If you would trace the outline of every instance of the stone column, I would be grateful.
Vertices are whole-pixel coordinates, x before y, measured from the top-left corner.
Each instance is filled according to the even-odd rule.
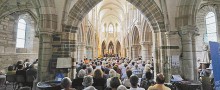
[[[84,58],[85,54],[84,56],[85,45],[82,41],[81,43],[78,43],[78,54],[77,52],[78,55],[77,56],[78,60],[76,61],[81,62],[79,61],[84,60]]]
[[[50,33],[46,33],[46,32],[44,33],[40,33],[39,36],[39,53],[38,60],[39,58],[38,67],[38,81],[45,81],[49,79],[50,79],[50,74],[48,73],[49,63],[52,56],[52,47],[51,42],[52,44],[52,38]]]
[[[126,57],[132,58],[129,56],[130,50],[129,52],[129,47],[126,47]]]
[[[183,26],[179,32],[180,37],[181,35],[182,49],[182,67],[181,65],[183,77],[187,79],[188,80],[195,80],[194,75],[196,71],[194,68],[194,64],[195,60],[194,61],[195,54],[193,52],[193,40],[196,34],[197,35],[198,35],[197,30],[198,29],[194,26]]]
[[[132,45],[132,58],[133,60],[138,58],[138,46],[140,45]]]
[[[86,52],[87,56],[85,56],[89,59],[93,59],[93,50],[92,46],[88,45],[86,47]]]
[[[150,55],[149,52],[149,48],[148,48],[151,43],[148,41],[143,41],[142,43],[141,41],[141,45],[142,49],[141,47],[142,51],[141,53],[142,57],[142,61],[148,62],[146,61],[151,60],[151,56],[148,55]]]

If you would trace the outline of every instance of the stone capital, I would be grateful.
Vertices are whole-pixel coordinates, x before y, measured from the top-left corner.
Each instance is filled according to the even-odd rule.
[[[139,43],[142,45],[149,45],[153,42],[147,41],[143,41]]]
[[[178,30],[178,34],[182,37],[186,37],[186,35],[190,37],[194,36],[198,36],[199,34],[198,28],[195,26],[188,25],[186,26],[181,27],[179,31]]]

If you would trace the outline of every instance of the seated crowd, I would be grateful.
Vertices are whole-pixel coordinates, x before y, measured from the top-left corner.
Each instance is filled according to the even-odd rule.
[[[164,85],[165,79],[163,75],[164,74],[158,74],[156,78],[156,82],[154,82],[153,77],[153,69],[151,64],[139,61],[131,61],[124,59],[116,59],[110,58],[112,59],[96,60],[90,60],[90,61],[86,63],[82,62],[77,64],[77,77],[71,81],[67,76],[63,80],[62,78],[61,84],[64,89],[63,90],[114,90],[172,90]],[[65,83],[68,81],[67,85]],[[71,88],[70,84],[71,85],[73,86]]]
[[[35,80],[37,77],[37,70],[36,66],[37,66],[38,59],[34,62],[32,63],[28,60],[30,59],[26,59],[23,63],[23,61],[18,61],[16,64],[12,65],[9,66],[7,71],[6,74],[6,78],[9,76],[14,76],[17,80],[18,76],[23,80],[23,81],[19,83],[19,81],[14,81],[17,82],[18,88],[22,86],[28,86],[32,87],[33,85],[33,83],[32,82],[28,82],[29,79],[31,79],[27,77],[31,77],[32,80]]]

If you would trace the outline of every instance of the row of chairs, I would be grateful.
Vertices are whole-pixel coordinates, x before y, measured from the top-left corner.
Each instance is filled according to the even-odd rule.
[[[32,90],[33,84],[34,79],[35,81],[35,77],[33,76],[26,76],[26,77],[22,75],[6,75],[6,81],[10,83],[12,83],[13,89],[16,90],[18,88],[19,84],[24,83],[25,83],[29,86],[30,86]],[[6,89],[8,84],[6,83],[5,89]]]

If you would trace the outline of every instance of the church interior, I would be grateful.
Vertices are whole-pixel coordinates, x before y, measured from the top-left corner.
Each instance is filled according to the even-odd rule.
[[[101,69],[109,64],[109,69],[113,69],[116,63],[120,69],[121,81],[124,79],[123,75],[127,69],[123,73],[123,65],[126,64],[132,70],[138,64],[142,70],[141,75],[145,75],[145,68],[148,64],[152,74],[152,79],[156,80],[158,73],[163,73],[165,82],[169,83],[176,78],[191,82],[196,82],[199,86],[191,90],[215,90],[219,90],[220,86],[213,87],[213,78],[219,77],[214,71],[214,77],[213,74],[212,62],[209,42],[219,42],[218,21],[220,18],[220,0],[0,0],[0,78],[5,79],[0,81],[0,87],[7,86],[7,73],[11,65],[15,72],[20,61],[24,68],[35,67],[37,72],[33,82],[33,90],[40,89],[38,85],[41,82],[55,80],[58,71],[63,73],[64,77],[68,77],[72,80],[78,77],[79,70],[84,64],[88,67],[95,67],[94,70],[98,69],[101,62]],[[183,90],[180,84],[179,89],[172,89],[170,84],[170,90]],[[83,89],[86,90],[94,90],[92,89]],[[208,79],[207,82],[203,80]]]

